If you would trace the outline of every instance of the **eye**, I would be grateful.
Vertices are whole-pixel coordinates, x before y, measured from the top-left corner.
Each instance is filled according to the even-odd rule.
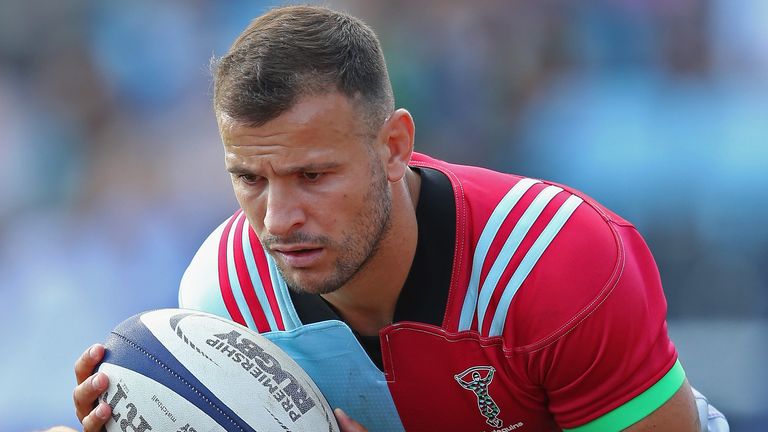
[[[257,175],[249,174],[240,174],[236,177],[243,183],[249,185],[254,185],[258,183],[258,182],[262,180],[262,177]]]
[[[317,172],[304,172],[301,174],[304,179],[310,182],[315,182],[319,180],[322,176],[324,174]]]

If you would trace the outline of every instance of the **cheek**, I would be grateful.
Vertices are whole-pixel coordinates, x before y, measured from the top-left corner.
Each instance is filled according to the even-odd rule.
[[[246,204],[247,199],[248,201],[248,195],[244,189],[234,178],[231,182],[233,191],[236,199],[242,209]]]
[[[235,197],[237,201],[241,208],[245,209],[248,205],[248,195],[244,193],[244,191],[236,185],[233,184],[233,188]]]
[[[319,229],[327,233],[338,232],[343,232],[349,228],[349,223],[354,217],[363,198],[353,193],[349,193],[345,191],[333,191],[307,196],[304,201],[303,210],[306,217],[306,223],[308,227]]]
[[[265,213],[265,208],[260,199],[254,197],[244,193],[239,193],[236,189],[235,193],[235,197],[240,207],[245,214],[251,226],[258,233],[262,230]]]

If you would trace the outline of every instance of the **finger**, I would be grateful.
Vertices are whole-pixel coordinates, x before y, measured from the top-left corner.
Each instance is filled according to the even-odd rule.
[[[347,415],[341,408],[336,408],[334,411],[335,416],[340,428],[341,432],[367,432],[367,429]]]
[[[78,385],[86,380],[93,372],[96,366],[103,358],[105,349],[103,345],[99,344],[95,344],[87,350],[78,359],[75,364],[75,373]]]
[[[97,402],[99,396],[108,388],[109,380],[106,374],[100,372],[87,379],[76,387],[73,394],[73,398],[76,410],[77,417],[82,421],[90,414]]]
[[[83,432],[97,432],[101,431],[104,425],[111,415],[111,407],[105,402],[101,402],[92,412],[82,419]]]

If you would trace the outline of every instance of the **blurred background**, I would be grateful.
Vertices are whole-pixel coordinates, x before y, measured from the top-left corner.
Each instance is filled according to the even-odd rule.
[[[398,105],[410,109],[417,123],[417,150],[451,161],[474,164],[569,184],[587,193],[636,224],[656,256],[669,301],[669,327],[691,381],[727,415],[734,431],[764,431],[767,423],[768,202],[768,2],[761,0],[531,0],[467,2],[455,0],[362,2],[326,2],[361,17],[375,28],[384,44]],[[206,235],[235,209],[211,108],[210,57],[222,54],[251,19],[278,2],[230,0],[100,2],[95,0],[0,0],[0,339],[9,342],[0,361],[0,431],[29,431],[59,424],[78,426],[71,404],[74,361],[86,347],[104,338],[114,325],[140,310],[176,306],[176,289],[183,270]]]

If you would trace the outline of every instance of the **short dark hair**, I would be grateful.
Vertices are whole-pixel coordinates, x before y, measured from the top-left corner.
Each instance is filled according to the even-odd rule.
[[[379,127],[394,108],[393,94],[380,44],[373,30],[362,21],[347,14],[321,7],[309,6],[289,6],[276,8],[257,18],[242,32],[224,56],[213,62],[214,88],[214,110],[252,126],[260,126],[287,111],[303,96],[339,91],[361,107],[363,120]]]

